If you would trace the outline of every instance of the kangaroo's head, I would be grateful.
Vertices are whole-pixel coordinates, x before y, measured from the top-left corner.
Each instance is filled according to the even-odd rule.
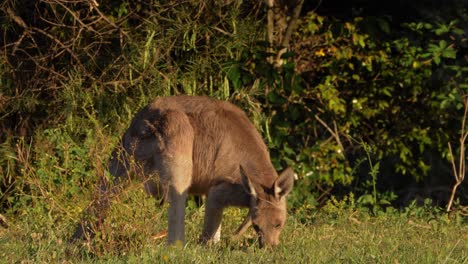
[[[252,224],[259,237],[259,246],[275,246],[279,244],[279,236],[285,224],[287,212],[286,211],[286,195],[292,190],[294,181],[294,171],[290,168],[284,170],[275,181],[272,186],[263,186],[252,181],[241,166],[240,170],[242,178],[242,183],[249,192],[251,197],[250,204],[250,212]]]
[[[123,136],[121,141],[117,148],[113,151],[112,156],[110,160],[109,169],[112,175],[119,176],[128,173],[128,171],[136,168],[131,168],[129,157],[131,156],[142,165],[145,165],[147,161],[152,160],[156,150],[161,150],[163,146],[160,136],[161,132],[156,130],[164,121],[159,110],[152,110],[147,107],[145,107],[134,117],[129,127]]]

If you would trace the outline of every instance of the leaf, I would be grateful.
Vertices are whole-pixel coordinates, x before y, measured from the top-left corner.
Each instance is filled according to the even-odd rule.
[[[431,24],[427,23],[425,23],[424,26],[425,29],[432,29],[433,27]]]
[[[291,51],[287,52],[281,55],[282,60],[283,59],[286,59],[291,58],[295,56],[295,53]]]
[[[439,25],[442,27],[440,27],[434,31],[435,34],[439,36],[443,34],[448,32],[449,30],[447,26],[445,25]]]
[[[371,205],[375,204],[375,202],[373,196],[370,194],[367,194],[360,196],[357,201],[359,203],[365,205]]]
[[[385,199],[380,199],[379,202],[380,205],[391,205],[391,202]]]
[[[442,49],[446,47],[447,47],[447,42],[445,40],[441,40],[440,42],[439,40],[439,47]]]
[[[449,48],[445,49],[442,53],[441,56],[445,58],[450,58],[455,59],[456,57],[456,52],[455,50],[451,48]]]
[[[390,27],[390,25],[386,19],[377,19],[378,24],[381,30],[386,33],[389,34],[391,30]]]
[[[270,91],[272,92],[268,93],[267,97],[269,101],[270,102],[276,104],[280,104],[284,103],[285,100],[280,95],[274,91]]]
[[[298,106],[296,105],[290,105],[288,108],[288,112],[287,110],[288,115],[292,121],[296,121],[300,116],[300,111],[299,113]]]
[[[465,33],[464,30],[458,28],[454,28],[453,30],[452,28],[452,32],[457,35],[463,35]]]
[[[284,144],[283,147],[284,152],[289,155],[293,155],[296,153],[286,144]]]
[[[240,69],[239,65],[235,64],[228,69],[227,75],[230,81],[233,83],[234,87],[235,90],[239,90],[241,86],[241,80],[240,75],[241,77]]]
[[[365,39],[365,37],[364,36],[360,36],[359,39],[359,45],[363,48],[365,48],[366,45],[364,41]]]

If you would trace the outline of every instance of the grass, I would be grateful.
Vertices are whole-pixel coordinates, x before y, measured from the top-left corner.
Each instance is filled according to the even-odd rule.
[[[203,217],[203,206],[199,208],[192,204],[188,205],[186,221],[187,242],[185,246],[166,246],[164,239],[155,237],[160,232],[166,230],[167,222],[167,206],[157,207],[154,199],[146,196],[141,188],[141,184],[132,183],[129,188],[116,199],[101,232],[91,242],[74,244],[67,242],[80,213],[70,210],[67,214],[66,207],[84,208],[86,201],[71,200],[60,209],[56,201],[36,200],[36,204],[22,210],[14,216],[6,215],[9,220],[9,228],[0,228],[0,259],[8,263],[145,263],[288,263],[468,263],[468,226],[461,216],[439,213],[429,208],[414,206],[402,211],[392,209],[373,215],[353,206],[338,206],[331,203],[319,210],[310,210],[307,220],[298,214],[290,216],[286,227],[283,232],[281,245],[273,250],[265,249],[258,249],[254,232],[250,230],[242,239],[235,241],[228,239],[245,216],[246,209],[231,208],[224,213],[222,241],[214,246],[203,246],[196,243]]]

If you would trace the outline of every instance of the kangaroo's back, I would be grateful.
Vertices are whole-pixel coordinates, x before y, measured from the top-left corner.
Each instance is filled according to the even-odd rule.
[[[182,111],[187,115],[194,130],[193,159],[193,171],[191,192],[198,193],[205,193],[212,186],[222,181],[240,183],[241,179],[238,165],[243,165],[253,176],[254,181],[265,186],[269,186],[273,183],[277,176],[271,164],[268,151],[259,133],[243,111],[230,103],[206,97],[190,96],[176,96],[155,99],[149,106],[151,110],[158,109],[164,111],[168,109]]]

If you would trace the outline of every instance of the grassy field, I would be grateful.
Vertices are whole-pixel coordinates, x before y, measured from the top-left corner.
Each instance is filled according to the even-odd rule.
[[[8,228],[0,228],[0,262],[13,263],[158,263],[306,263],[468,263],[468,227],[466,219],[457,214],[447,215],[429,206],[422,207],[412,206],[402,210],[389,209],[375,214],[370,214],[348,202],[331,202],[319,210],[306,205],[291,214],[282,236],[282,244],[273,250],[258,248],[253,230],[249,230],[240,241],[231,241],[230,237],[246,213],[245,209],[231,208],[224,213],[222,241],[214,246],[204,246],[197,244],[197,238],[200,232],[204,208],[189,204],[186,218],[187,242],[185,246],[165,246],[164,238],[159,238],[158,233],[165,231],[167,223],[166,206],[158,207],[153,199],[146,196],[136,185],[118,197],[114,203],[102,230],[95,239],[86,243],[72,244],[67,241],[80,214],[67,208],[77,207],[82,209],[88,201],[71,200],[67,203],[52,199],[43,201],[15,216],[4,215],[8,220]]]

